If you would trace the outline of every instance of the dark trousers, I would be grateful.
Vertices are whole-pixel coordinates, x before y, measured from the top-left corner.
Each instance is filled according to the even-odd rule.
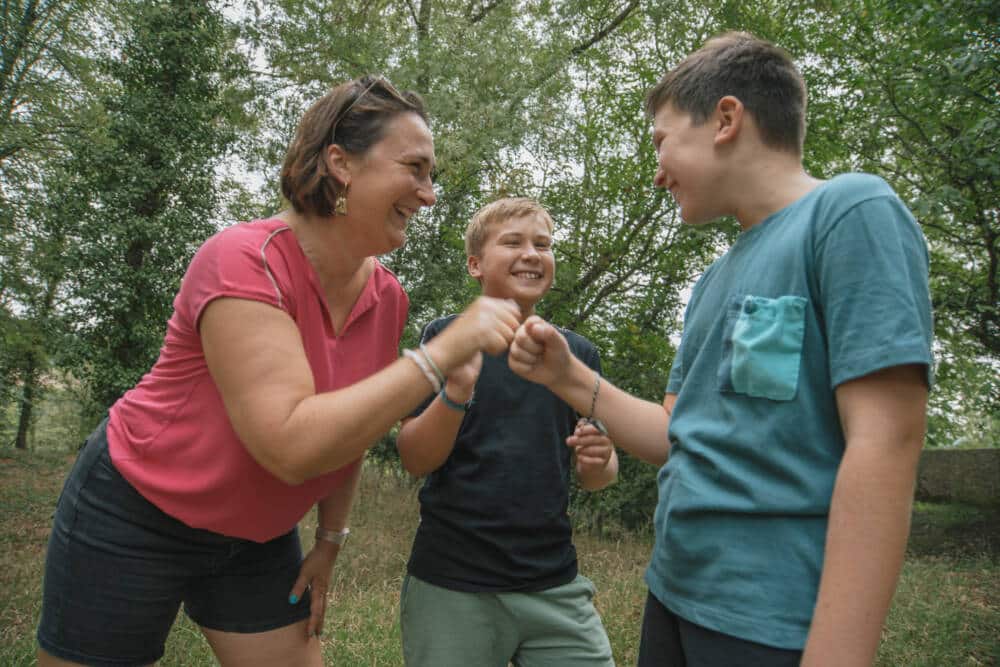
[[[661,604],[652,594],[648,594],[643,618],[638,667],[798,667],[801,657],[801,651],[775,648],[734,637],[693,624],[674,614]]]

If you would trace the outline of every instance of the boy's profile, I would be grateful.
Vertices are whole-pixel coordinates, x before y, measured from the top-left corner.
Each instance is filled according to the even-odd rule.
[[[640,400],[604,383],[594,409],[619,447],[662,468],[640,650],[639,665],[871,665],[901,566],[908,532],[914,477],[923,439],[932,355],[927,248],[913,217],[882,178],[848,173],[823,182],[808,175],[802,165],[806,99],[805,83],[786,51],[745,33],[729,33],[711,40],[664,76],[646,97],[658,162],[654,185],[670,190],[686,223],[698,224],[733,215],[743,231],[727,252],[709,267],[693,289],[662,405]],[[590,405],[594,373],[572,359],[561,334],[538,318],[527,319],[509,350],[510,367],[524,377],[544,384],[578,410]]]
[[[401,595],[401,625],[405,663],[410,667],[464,667],[475,665],[613,666],[607,635],[592,602],[594,584],[579,574],[567,510],[570,472],[574,465],[580,486],[590,490],[601,489],[616,479],[618,464],[611,441],[546,388],[513,374],[505,358],[483,355],[448,376],[441,393],[404,420],[396,442],[404,465],[411,474],[428,477],[420,491],[421,521],[416,534]],[[540,204],[527,198],[505,198],[487,205],[474,216],[466,231],[467,269],[480,282],[483,295],[513,300],[527,317],[552,285],[555,265],[552,249],[552,218]],[[570,331],[563,331],[571,354],[593,373],[601,372],[598,351],[588,340]],[[454,316],[430,322],[420,335],[424,343],[449,325]]]

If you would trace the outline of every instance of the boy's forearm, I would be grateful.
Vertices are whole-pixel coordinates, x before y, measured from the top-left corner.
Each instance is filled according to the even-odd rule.
[[[552,391],[569,404],[582,416],[595,416],[604,423],[612,440],[621,448],[637,458],[656,465],[662,465],[667,459],[669,448],[667,433],[670,415],[664,406],[634,396],[618,388],[602,376],[596,402],[592,401],[595,383],[595,372],[578,359],[573,358],[564,379],[551,387]],[[590,414],[592,402],[594,406],[594,415]]]
[[[849,445],[839,471],[832,500],[823,571],[814,616],[802,662],[805,667],[832,666],[870,666],[877,650],[882,629],[902,566],[909,529],[916,460],[914,455],[907,460],[889,456],[875,447],[865,448]],[[920,443],[909,446],[909,451],[919,453]]]
[[[456,437],[464,414],[447,406],[437,397],[418,417],[405,419],[397,437],[397,446],[403,466],[411,475],[422,477],[439,468],[447,459],[453,449]]]

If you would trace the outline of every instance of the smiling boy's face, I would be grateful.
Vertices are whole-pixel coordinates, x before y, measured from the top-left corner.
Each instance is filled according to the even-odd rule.
[[[670,103],[662,105],[654,115],[652,140],[657,156],[658,166],[654,181],[655,186],[668,190],[676,201],[683,221],[690,224],[701,224],[709,222],[726,213],[718,205],[721,200],[714,138],[717,129],[712,119],[700,124],[695,124],[690,114],[678,110]]]
[[[552,248],[552,235],[546,222],[539,214],[511,218],[491,225],[479,255],[469,256],[467,266],[470,275],[480,281],[483,295],[492,297],[513,299],[518,303],[524,316],[533,314],[535,305],[551,287],[554,275],[555,263]]]

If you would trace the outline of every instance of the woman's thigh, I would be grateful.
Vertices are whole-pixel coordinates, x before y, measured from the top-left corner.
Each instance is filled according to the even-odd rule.
[[[289,667],[322,667],[323,664],[319,637],[307,637],[308,618],[295,624],[260,633],[238,633],[202,628],[204,634],[222,667],[271,667],[275,665],[281,665]]]
[[[308,618],[309,597],[305,594],[296,606],[288,604],[288,596],[301,563],[301,551],[296,530],[262,545],[192,528],[167,515],[143,498],[115,469],[109,457],[103,425],[88,440],[65,485],[56,509],[46,562],[42,612],[38,633],[39,646],[54,658],[95,665],[131,665],[155,663],[163,654],[166,640],[181,604],[196,623],[224,634],[265,635]]]

